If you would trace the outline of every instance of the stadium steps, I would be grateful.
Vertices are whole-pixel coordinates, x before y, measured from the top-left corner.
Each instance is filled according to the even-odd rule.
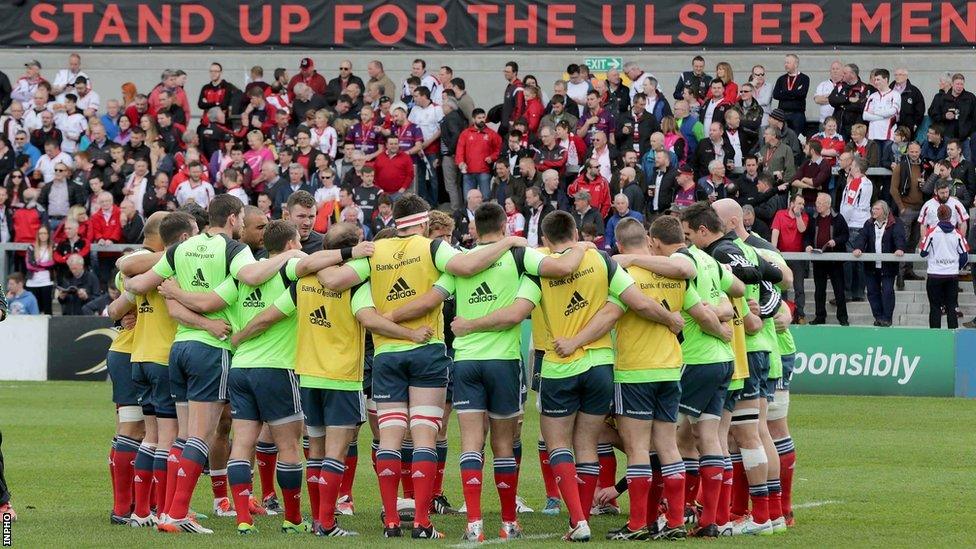
[[[895,291],[894,325],[906,327],[928,327],[928,298],[924,288],[925,281],[906,281],[905,291]],[[874,321],[869,302],[851,302],[847,304],[849,320],[852,326],[872,326]],[[970,282],[960,282],[959,304],[963,314],[959,324],[976,316],[976,299]],[[813,290],[813,281],[808,279],[805,283],[806,296],[804,313],[808,321],[813,320],[816,311]],[[836,315],[836,307],[827,303],[827,324],[837,324]],[[828,284],[827,298],[828,302],[834,295]]]

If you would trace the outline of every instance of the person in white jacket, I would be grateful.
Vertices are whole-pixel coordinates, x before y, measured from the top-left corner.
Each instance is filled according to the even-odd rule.
[[[849,230],[848,251],[853,251],[853,243],[871,215],[871,199],[873,191],[873,183],[863,174],[867,167],[867,161],[862,158],[853,158],[850,169],[850,176],[842,194],[838,209],[842,217],[846,220]],[[846,262],[844,266],[846,287],[848,302],[864,301],[865,289],[865,278],[863,265],[859,262]]]
[[[946,204],[938,206],[937,215],[940,222],[935,226],[928,228],[920,244],[920,255],[928,261],[926,288],[929,302],[929,328],[941,328],[941,316],[946,313],[948,329],[958,328],[958,287],[959,271],[967,264],[969,248],[965,237],[959,232],[951,221],[952,211]]]
[[[862,116],[863,120],[868,123],[868,139],[878,141],[879,150],[884,150],[893,138],[897,117],[901,109],[901,100],[900,93],[892,89],[889,84],[890,72],[885,69],[875,69],[872,73],[871,80],[877,91],[868,96]]]
[[[73,93],[69,93],[65,95],[65,100],[63,109],[58,109],[55,115],[55,125],[62,132],[63,136],[61,147],[63,151],[68,154],[74,154],[78,149],[79,143],[82,137],[88,130],[88,123],[86,118],[77,108],[77,96]]]

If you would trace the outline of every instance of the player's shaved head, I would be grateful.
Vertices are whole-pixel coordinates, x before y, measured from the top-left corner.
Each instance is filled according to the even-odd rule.
[[[625,218],[618,223],[615,229],[615,238],[621,250],[640,248],[646,246],[647,240],[647,236],[643,224],[639,221],[633,218]]]
[[[162,221],[170,212],[164,211],[157,211],[149,216],[145,221],[144,230],[144,236],[148,238],[151,237],[160,237],[160,225]]]
[[[715,201],[712,205],[713,210],[714,209],[725,226],[727,230],[733,230],[739,228],[742,224],[742,220],[743,214],[741,205],[734,200],[729,198],[726,198]]]
[[[359,229],[355,224],[343,222],[332,226],[325,235],[323,241],[324,249],[338,249],[355,246],[360,243]]]
[[[475,211],[475,227],[479,237],[486,235],[503,232],[506,220],[506,215],[504,209],[497,203],[492,202],[483,204]]]

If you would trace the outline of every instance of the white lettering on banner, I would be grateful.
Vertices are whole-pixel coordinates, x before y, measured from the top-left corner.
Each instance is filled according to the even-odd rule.
[[[883,347],[868,347],[866,353],[860,354],[833,353],[829,355],[825,353],[814,353],[809,355],[797,351],[794,370],[795,374],[857,376],[891,377],[897,380],[898,384],[903,385],[909,383],[921,359],[920,355],[911,357],[904,354],[904,347],[898,347],[893,355],[885,354]]]

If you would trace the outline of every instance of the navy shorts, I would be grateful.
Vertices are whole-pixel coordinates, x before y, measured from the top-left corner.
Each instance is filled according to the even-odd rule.
[[[130,354],[113,351],[109,351],[106,358],[106,363],[109,375],[112,382],[112,398],[114,403],[119,406],[139,406],[139,393],[136,385],[133,380],[132,367],[130,361]]]
[[[789,391],[796,357],[795,353],[781,356],[782,368],[782,377],[777,380],[776,390],[782,390]]]
[[[151,393],[151,385],[146,372],[141,363],[137,362],[131,362],[131,378],[137,397],[138,404],[143,407],[143,413],[145,414],[147,410],[152,410]]]
[[[524,406],[527,400],[528,394],[528,385],[526,377],[526,372],[524,366],[520,363],[519,371],[520,385],[520,401],[522,405],[522,409],[524,412]]]
[[[228,401],[228,376],[230,368],[231,354],[228,350],[194,341],[174,342],[171,350],[169,363],[170,389],[175,402],[224,402]]]
[[[433,388],[446,388],[448,384],[450,362],[443,344],[429,344],[411,350],[376,354],[373,361],[372,399],[377,402],[408,402],[408,387]]]
[[[671,423],[676,423],[682,391],[679,381],[664,381],[662,382],[627,383],[615,383],[614,390],[614,415],[640,420],[653,420]]]
[[[467,360],[454,362],[454,391],[452,405],[457,412],[487,411],[490,417],[505,419],[514,417],[522,412],[521,390],[522,386],[521,361],[515,360]]]
[[[534,391],[539,392],[540,389],[542,364],[544,358],[545,352],[544,350],[534,350],[534,357],[533,366],[531,372],[531,389]]]
[[[749,377],[743,380],[744,384],[741,396],[741,400],[749,400],[759,398],[765,398],[768,396],[769,356],[769,352],[765,351],[749,351],[747,355],[749,371]]]
[[[695,365],[686,365],[682,370],[681,385],[680,409],[683,414],[696,418],[704,414],[720,417],[721,416],[733,369],[732,361]]]
[[[313,427],[354,427],[360,425],[366,421],[366,411],[364,394],[358,391],[300,387],[301,401],[306,425]]]
[[[155,411],[155,415],[160,418],[167,419],[176,419],[176,414],[175,401],[172,396],[170,388],[169,367],[151,362],[137,363],[140,370],[148,381],[150,387],[149,400]]]
[[[564,417],[580,412],[592,415],[606,416],[610,411],[613,399],[613,365],[601,365],[593,367],[581,374],[565,378],[542,378],[540,385],[541,414],[550,417]]]
[[[231,368],[229,378],[231,413],[233,419],[276,423],[286,423],[302,419],[302,408],[298,380],[293,370],[281,368]]]
[[[363,380],[363,392],[366,399],[372,399],[372,380],[373,358],[373,354],[367,354],[364,359]]]
[[[735,410],[736,403],[740,400],[741,394],[741,389],[728,391],[725,400],[724,405],[724,409],[731,413]]]

